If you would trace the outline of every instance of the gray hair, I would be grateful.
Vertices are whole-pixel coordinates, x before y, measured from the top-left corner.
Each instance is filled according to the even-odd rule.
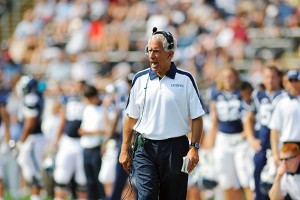
[[[175,52],[177,45],[177,41],[173,38],[174,41],[172,42],[174,43],[173,48],[169,49],[168,47],[170,44],[164,36],[163,34],[154,34],[156,35],[151,35],[151,36],[148,41],[148,44],[147,45],[149,46],[150,41],[154,40],[158,40],[162,42],[164,50],[167,52],[173,51],[174,52]]]

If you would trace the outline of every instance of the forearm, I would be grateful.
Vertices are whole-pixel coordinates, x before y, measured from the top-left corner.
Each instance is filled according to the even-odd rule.
[[[219,119],[218,121],[217,111],[216,107],[215,102],[211,102],[210,105],[210,114],[211,122],[210,131],[209,129],[208,133],[205,138],[206,138],[204,143],[205,147],[209,149],[213,148],[215,141],[216,135],[218,131],[218,127]]]
[[[200,143],[201,141],[202,136],[203,132],[203,121],[202,117],[199,117],[192,120],[192,127],[191,142],[194,143]]]
[[[86,130],[81,128],[81,132],[80,130],[81,135],[102,135],[104,136],[108,134],[106,133],[110,130],[106,129],[108,130],[104,129],[92,130]]]
[[[129,150],[132,139],[133,132],[133,128],[137,120],[138,119],[129,118],[131,117],[127,116],[125,118],[123,129],[122,147],[121,148],[126,151]]]
[[[285,197],[282,196],[281,186],[280,188],[280,183],[282,176],[283,175],[276,175],[276,177],[272,186],[272,187],[269,192],[269,196],[271,200],[281,200]]]
[[[20,140],[21,142],[25,142],[25,141],[29,135],[31,131],[31,127],[29,126],[24,125],[21,135]]]
[[[279,135],[279,131],[273,129],[271,130],[270,139],[271,145],[272,155],[277,157],[278,155],[278,145]]]
[[[211,127],[206,136],[205,135],[205,140],[204,144],[205,148],[209,149],[213,148],[215,141],[218,130],[218,119],[216,115],[215,114],[211,114],[211,118],[212,124],[211,122]]]
[[[57,145],[58,144],[60,139],[63,134],[66,122],[65,110],[62,108],[60,108],[59,114],[60,118],[59,125],[56,136],[55,145]]]
[[[244,132],[247,139],[250,141],[254,139],[254,115],[252,113],[248,113],[245,119],[243,124],[244,128]]]
[[[10,136],[10,122],[9,115],[6,110],[6,107],[4,106],[2,107],[1,105],[1,115],[3,122],[5,130],[4,140],[7,144],[9,142]]]
[[[34,118],[28,118],[27,120],[26,118],[24,124],[23,129],[21,135],[20,141],[23,142],[26,140],[30,133],[32,133],[34,127],[36,122],[36,119]]]

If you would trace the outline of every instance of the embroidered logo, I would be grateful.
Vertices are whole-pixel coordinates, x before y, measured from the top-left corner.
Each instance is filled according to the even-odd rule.
[[[185,86],[182,84],[171,84],[171,87],[179,87],[183,88]]]

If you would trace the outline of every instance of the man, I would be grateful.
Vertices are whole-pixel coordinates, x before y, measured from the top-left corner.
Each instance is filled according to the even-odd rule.
[[[105,138],[109,131],[109,123],[105,106],[100,101],[97,89],[91,85],[87,85],[83,91],[86,105],[83,111],[82,122],[78,132],[81,136],[80,140],[80,144],[83,149],[84,170],[87,180],[87,191],[88,199],[90,200],[105,199],[105,194],[103,184],[98,181],[98,177],[101,167],[102,161],[102,157],[100,153],[101,146]]]
[[[255,167],[254,171],[255,187],[255,200],[265,200],[269,199],[268,195],[261,192],[260,187],[260,179],[261,173],[263,169],[267,162],[267,150],[270,149],[270,130],[268,127],[271,117],[274,108],[281,96],[283,90],[281,88],[281,72],[274,66],[265,66],[263,73],[263,80],[264,90],[255,90],[252,95],[253,100],[255,108],[251,111],[247,113],[245,125],[245,132],[247,135],[248,140],[251,146],[256,152],[254,158]],[[259,124],[259,129],[256,136],[255,131],[255,125]]]
[[[38,81],[34,78],[30,76],[22,76],[18,83],[18,87],[22,90],[23,96],[22,100],[21,117],[21,121],[23,125],[22,130],[21,137],[17,144],[17,148],[20,152],[17,160],[21,168],[22,173],[25,180],[27,184],[31,185],[31,200],[41,200],[40,193],[43,186],[42,181],[42,164],[43,160],[45,143],[45,139],[42,133],[41,126],[44,107],[44,98],[42,94],[38,91]]]
[[[3,131],[4,129],[4,135],[3,139],[0,132],[0,200],[2,200],[4,197],[4,180],[3,182],[4,172],[3,165],[4,165],[3,161],[4,159],[4,155],[8,152],[9,148],[8,144],[10,137],[10,132],[9,125],[10,127],[9,115],[6,109],[8,93],[5,89],[2,82],[2,71],[0,71],[0,127],[4,126]]]
[[[272,117],[269,126],[271,130],[271,136],[270,134],[271,142],[271,146],[273,158],[277,166],[279,163],[279,149],[283,143],[288,142],[295,142],[300,144],[300,128],[299,124],[300,114],[300,72],[296,70],[291,70],[287,72],[288,85],[288,89],[287,94],[283,96],[277,104],[272,114]]]
[[[131,168],[133,163],[133,173],[136,183],[138,199],[186,199],[188,174],[181,172],[184,157],[188,158],[187,172],[191,172],[197,164],[199,160],[198,150],[203,128],[202,116],[205,112],[202,107],[198,90],[195,80],[190,73],[177,68],[175,64],[171,61],[173,57],[175,49],[175,42],[171,33],[163,31],[159,31],[154,27],[146,49],[146,54],[149,59],[151,67],[136,74],[133,80],[127,107],[123,131],[123,140],[119,160],[127,173],[131,173]],[[136,146],[131,157],[129,153],[133,132]],[[192,132],[190,148],[186,134]]]
[[[78,132],[82,121],[82,114],[84,109],[84,105],[82,99],[82,91],[85,86],[85,82],[77,81],[79,82],[73,82],[70,84],[62,98],[62,104],[59,111],[60,119],[58,131],[56,135],[56,145],[58,149],[55,162],[54,179],[56,184],[55,189],[55,199],[61,200],[62,199],[66,199],[70,189],[74,199],[79,198],[86,198],[86,184],[87,182],[84,170],[83,157],[83,150],[80,144],[80,136]]]
[[[280,152],[279,156],[280,164],[277,170],[277,172],[276,177],[271,189],[270,188],[269,195],[271,200],[281,200],[286,199],[287,194],[291,199],[300,199],[300,150],[298,145],[294,143],[285,143],[281,149]]]

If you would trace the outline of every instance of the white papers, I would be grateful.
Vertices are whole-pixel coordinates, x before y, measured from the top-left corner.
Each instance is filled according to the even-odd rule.
[[[183,164],[181,170],[181,171],[185,173],[189,173],[188,170],[187,168],[189,163],[189,159],[185,156],[184,158],[183,156]],[[193,169],[190,173],[193,173],[194,170]]]

